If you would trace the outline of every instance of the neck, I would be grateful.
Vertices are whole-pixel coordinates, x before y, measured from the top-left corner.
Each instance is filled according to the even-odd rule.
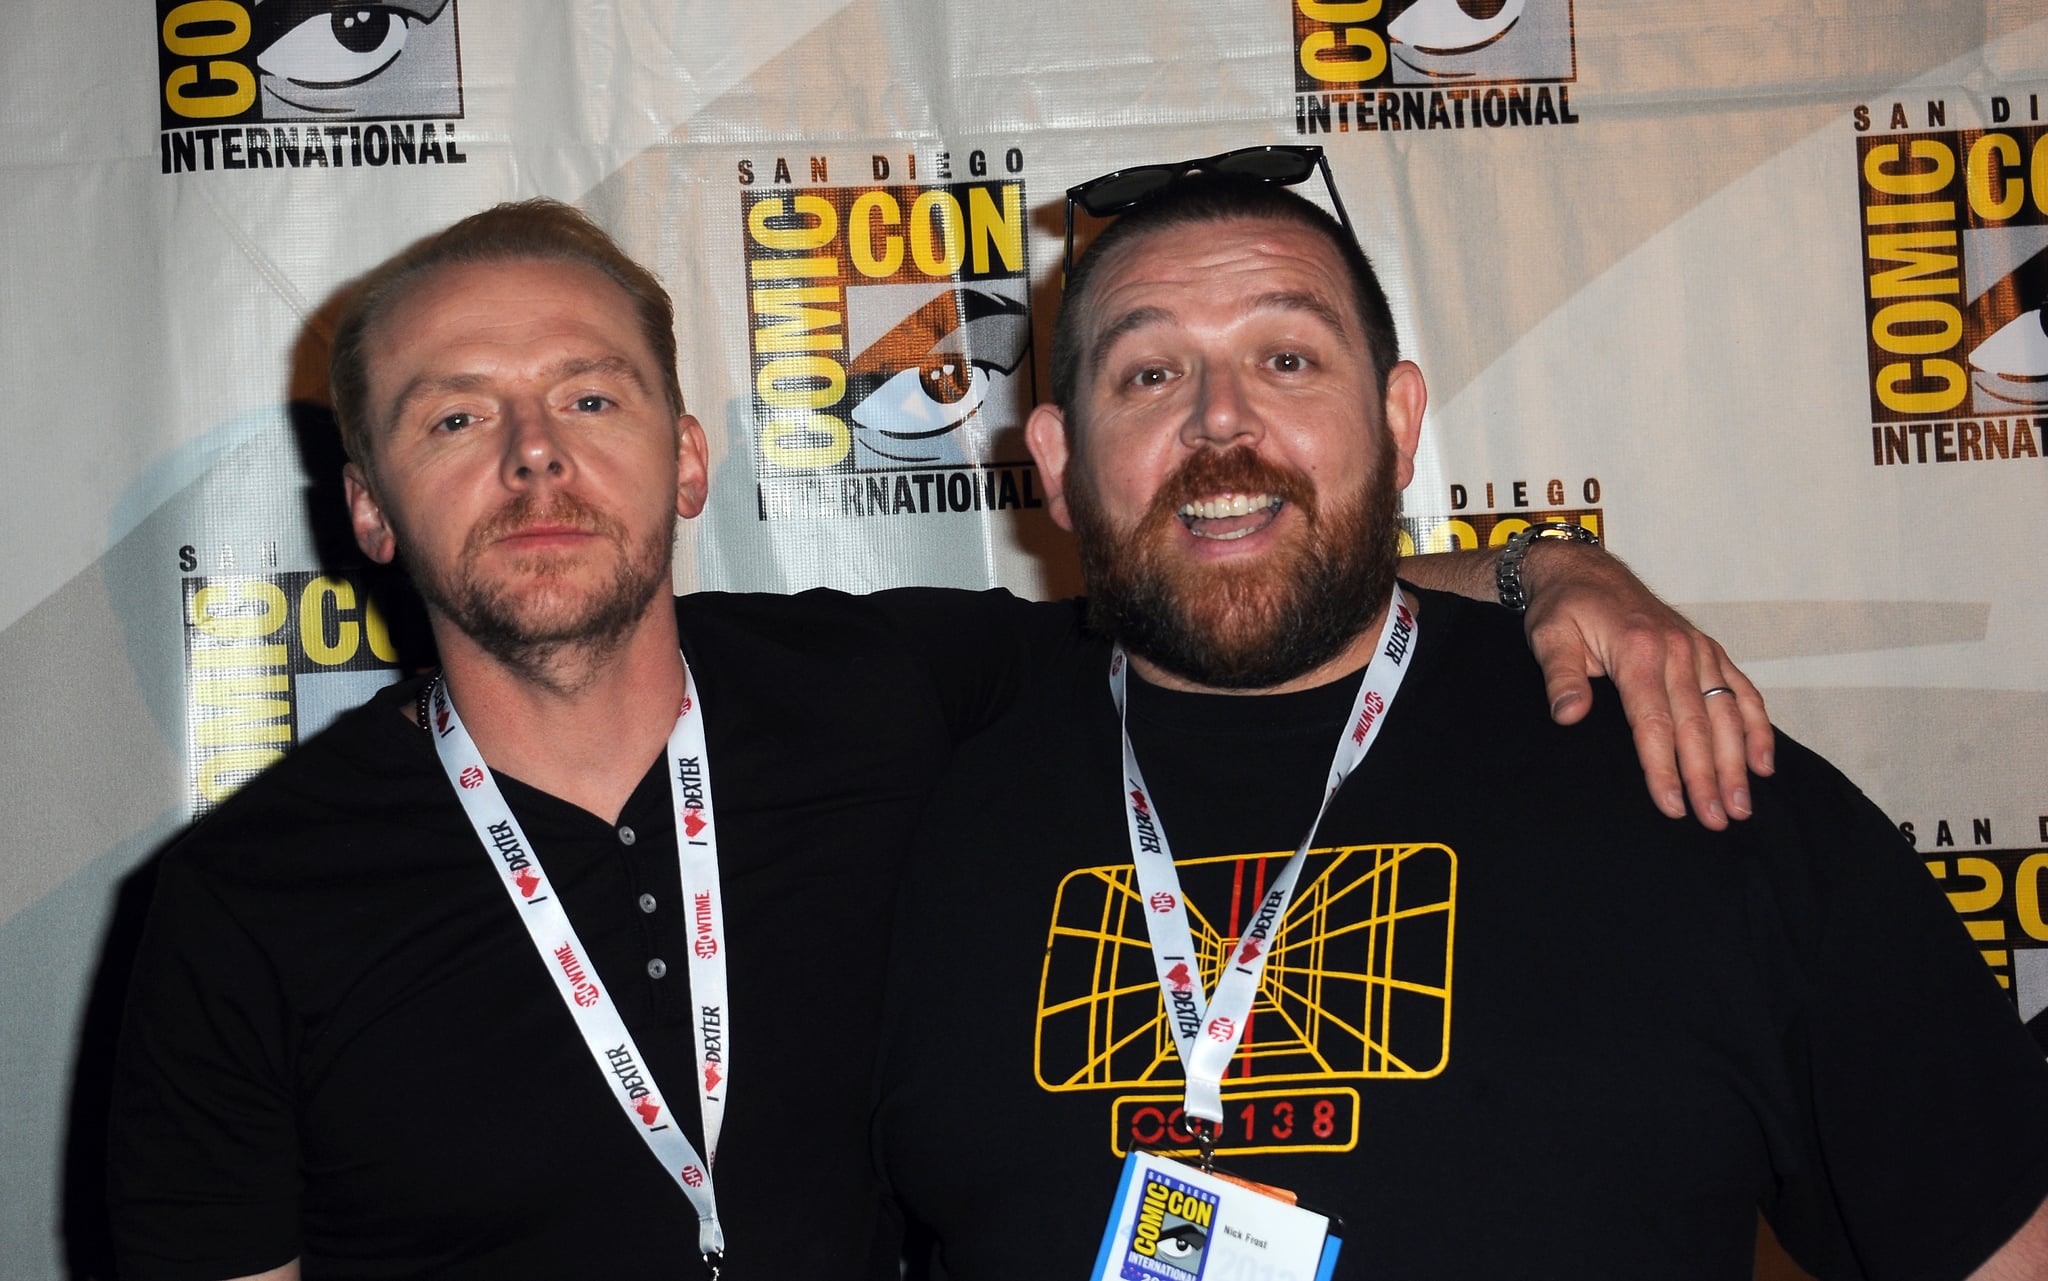
[[[685,687],[672,602],[663,592],[623,641],[597,650],[563,647],[532,663],[511,664],[484,649],[441,617],[431,619],[449,690],[484,758],[492,767],[613,823],[673,730]]]
[[[1148,659],[1134,653],[1129,655],[1132,668],[1147,682],[1163,688],[1186,692],[1239,696],[1255,696],[1285,694],[1318,687],[1356,673],[1368,665],[1377,648],[1379,635],[1387,616],[1387,607],[1383,604],[1336,655],[1295,677],[1275,685],[1256,688],[1230,688],[1205,685],[1162,668]],[[1412,610],[1418,608],[1413,596],[1404,594]]]

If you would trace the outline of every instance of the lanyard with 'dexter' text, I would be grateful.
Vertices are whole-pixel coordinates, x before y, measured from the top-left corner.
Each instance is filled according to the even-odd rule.
[[[628,1119],[698,1214],[698,1246],[715,1273],[725,1247],[710,1180],[724,1114],[731,1054],[724,927],[703,711],[686,664],[683,704],[667,747],[683,902],[690,906],[693,934],[688,963],[692,1002],[698,1013],[695,1030],[705,1154],[701,1156],[672,1116],[650,1070],[546,877],[539,860],[455,708],[445,680],[436,681],[430,701],[430,732],[443,767],[602,1075]]]
[[[1297,849],[1261,899],[1242,935],[1226,951],[1215,992],[1205,1002],[1199,958],[1189,925],[1184,895],[1164,827],[1154,808],[1128,733],[1126,686],[1128,660],[1120,646],[1111,657],[1110,687],[1123,729],[1124,804],[1132,856],[1167,1023],[1172,1031],[1186,1077],[1184,1112],[1191,1118],[1217,1126],[1222,1121],[1221,1080],[1245,1033],[1262,974],[1318,828],[1338,790],[1376,740],[1411,659],[1418,631],[1415,615],[1397,586],[1331,765],[1321,805]]]

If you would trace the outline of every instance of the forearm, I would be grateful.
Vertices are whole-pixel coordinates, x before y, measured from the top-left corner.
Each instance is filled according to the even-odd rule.
[[[1522,576],[1531,598],[1542,596],[1547,583],[1553,585],[1577,576],[1587,576],[1587,585],[1615,591],[1637,586],[1633,575],[1619,559],[1595,545],[1543,538],[1532,543],[1524,554]],[[1400,575],[1416,585],[1490,603],[1499,599],[1497,569],[1503,548],[1497,546],[1481,549],[1419,554],[1402,559]]]
[[[1483,601],[1497,600],[1495,576],[1500,551],[1498,547],[1479,550],[1420,554],[1404,558],[1400,566],[1401,576],[1419,586]]]

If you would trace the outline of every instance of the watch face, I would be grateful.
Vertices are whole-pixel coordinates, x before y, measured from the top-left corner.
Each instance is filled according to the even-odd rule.
[[[1580,525],[1561,521],[1551,521],[1531,526],[1512,537],[1509,542],[1509,547],[1522,546],[1537,539],[1562,539],[1582,543],[1597,545],[1600,540],[1598,534]]]

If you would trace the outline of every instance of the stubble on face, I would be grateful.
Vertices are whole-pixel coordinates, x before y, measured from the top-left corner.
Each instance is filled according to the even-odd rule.
[[[1257,690],[1284,684],[1330,661],[1350,643],[1385,603],[1398,569],[1398,494],[1393,482],[1393,443],[1383,430],[1367,426],[1379,439],[1376,461],[1356,491],[1321,503],[1308,476],[1265,460],[1251,447],[1198,452],[1168,477],[1133,527],[1114,529],[1084,468],[1077,468],[1069,484],[1068,500],[1088,591],[1090,627],[1168,672],[1214,690]],[[1178,512],[1183,505],[1222,492],[1276,494],[1301,515],[1300,530],[1289,546],[1256,558],[1204,562],[1173,554],[1174,545],[1189,536]]]
[[[553,686],[558,657],[571,650],[598,662],[619,649],[654,600],[669,586],[675,518],[657,523],[636,547],[624,524],[566,491],[544,495],[529,491],[515,497],[470,531],[454,564],[444,569],[408,561],[406,568],[423,600],[496,660],[538,682]],[[502,570],[494,575],[483,564],[498,542],[522,529],[542,525],[570,527],[594,535],[613,549],[611,571],[590,588],[577,584],[577,554],[554,549],[497,554]],[[400,546],[415,546],[400,527]]]

